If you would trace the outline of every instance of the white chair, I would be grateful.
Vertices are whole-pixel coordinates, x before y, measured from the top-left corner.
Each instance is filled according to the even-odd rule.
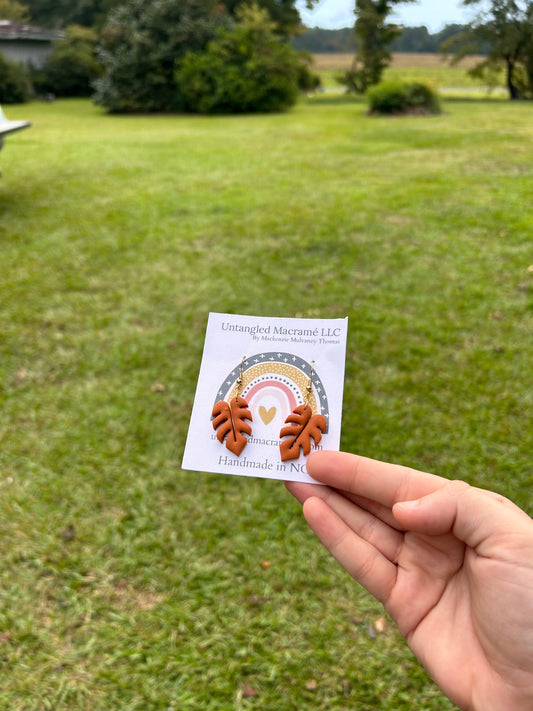
[[[6,118],[0,105],[0,150],[2,149],[4,142],[5,136],[11,133],[27,128],[31,126],[31,122],[27,121],[11,121]]]

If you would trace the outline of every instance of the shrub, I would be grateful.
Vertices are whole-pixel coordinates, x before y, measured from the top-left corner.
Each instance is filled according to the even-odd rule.
[[[238,13],[239,22],[235,28],[220,31],[217,39],[209,43],[206,51],[187,54],[176,73],[176,81],[183,108],[190,112],[205,113],[271,112],[286,110],[296,102],[298,95],[298,83],[303,64],[298,55],[289,45],[281,41],[274,31],[275,27],[266,11],[255,5],[242,7]]]
[[[97,40],[96,34],[90,29],[75,25],[67,26],[65,39],[54,42],[53,51],[39,70],[35,70],[33,81],[37,93],[51,93],[60,97],[91,96],[93,89],[93,82],[102,72],[102,68],[95,56],[95,51]]]
[[[299,60],[298,65],[298,88],[303,92],[313,92],[319,89],[321,85],[321,80],[318,74],[314,73],[311,68],[313,63],[313,56],[310,52],[304,51],[298,51],[298,56]]]
[[[369,102],[369,110],[371,114],[435,114],[440,113],[440,103],[437,95],[433,89],[426,85],[421,83],[383,82],[368,90],[367,95]]]
[[[187,51],[198,51],[203,49],[209,40],[214,38],[219,27],[228,21],[228,17],[215,0],[129,0],[111,11],[103,31],[98,56],[104,68],[104,73],[95,83],[96,91],[95,102],[102,105],[112,112],[140,112],[171,111],[179,108],[179,95],[176,90],[175,69]]]
[[[404,111],[407,103],[407,95],[405,85],[400,82],[383,82],[374,86],[368,90],[367,95],[369,102],[369,109],[371,113],[388,114],[396,114]]]
[[[421,111],[433,114],[438,114],[441,110],[439,98],[435,90],[426,84],[416,82],[406,84],[407,100],[407,105],[409,109],[414,110],[420,109]]]
[[[23,65],[7,59],[0,53],[0,104],[24,103],[32,98],[33,94],[33,88],[28,73]]]

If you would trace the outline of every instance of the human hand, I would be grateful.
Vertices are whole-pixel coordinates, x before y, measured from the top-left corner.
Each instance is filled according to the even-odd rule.
[[[313,531],[345,569],[384,605],[417,657],[451,701],[465,711],[531,711],[533,707],[533,519],[503,496],[433,475],[340,452],[317,452],[309,457],[306,468],[311,477],[328,486],[287,482],[286,487],[303,505],[304,514]]]

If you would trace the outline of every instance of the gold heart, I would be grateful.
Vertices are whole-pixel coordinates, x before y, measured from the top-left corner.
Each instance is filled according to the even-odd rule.
[[[272,407],[268,410],[263,406],[259,406],[259,412],[260,416],[265,425],[268,425],[274,418],[276,414],[276,407]]]

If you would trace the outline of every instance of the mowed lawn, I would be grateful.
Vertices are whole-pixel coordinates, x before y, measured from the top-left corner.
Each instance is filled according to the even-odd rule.
[[[85,100],[3,107],[10,119],[30,118],[33,128],[8,138],[0,157],[3,174],[0,184],[0,707],[14,711],[159,711],[257,709],[263,711],[452,709],[416,662],[378,604],[340,570],[306,528],[299,507],[280,482],[184,472],[180,466],[209,310],[271,316],[349,317],[342,447],[498,490],[533,513],[532,433],[533,291],[533,104],[501,101],[448,101],[441,117],[368,118],[364,100],[326,95],[305,101],[285,115],[222,117],[107,116]]]

